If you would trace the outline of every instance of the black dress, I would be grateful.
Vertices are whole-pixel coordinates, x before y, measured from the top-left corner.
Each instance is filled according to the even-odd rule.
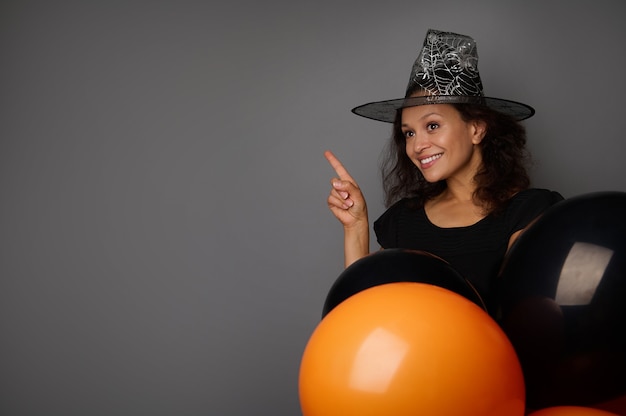
[[[436,255],[444,259],[472,284],[483,298],[486,304],[490,304],[490,295],[494,279],[498,274],[502,262],[506,253],[510,236],[517,231],[522,229],[545,210],[563,198],[559,193],[544,189],[528,189],[517,194],[509,201],[504,211],[497,215],[491,214],[474,224],[464,227],[441,228],[431,223],[426,214],[423,206],[418,205],[415,199],[409,198],[403,199],[394,204],[373,223],[378,242],[382,248],[403,248],[425,251]]]

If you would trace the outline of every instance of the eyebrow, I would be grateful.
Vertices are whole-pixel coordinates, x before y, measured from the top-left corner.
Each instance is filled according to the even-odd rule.
[[[433,111],[434,112],[430,112],[420,117],[418,120],[420,120],[420,121],[433,115],[441,116],[441,114]],[[402,127],[409,127],[411,126],[406,123],[402,123],[401,126]]]

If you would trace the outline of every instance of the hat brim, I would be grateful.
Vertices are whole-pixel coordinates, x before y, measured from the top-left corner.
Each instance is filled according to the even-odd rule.
[[[398,110],[402,108],[425,105],[438,104],[471,104],[484,105],[494,110],[512,117],[519,121],[529,118],[536,112],[531,106],[514,101],[489,97],[473,96],[429,95],[429,96],[411,97],[366,103],[351,110],[354,114],[371,119],[379,121],[393,123]]]

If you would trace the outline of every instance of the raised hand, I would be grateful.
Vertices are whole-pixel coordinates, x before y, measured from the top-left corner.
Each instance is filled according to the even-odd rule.
[[[367,207],[364,197],[356,181],[352,177],[341,163],[332,152],[327,151],[323,154],[338,175],[331,180],[331,190],[327,200],[329,208],[338,220],[342,223],[344,227],[349,228],[363,224],[368,225]]]

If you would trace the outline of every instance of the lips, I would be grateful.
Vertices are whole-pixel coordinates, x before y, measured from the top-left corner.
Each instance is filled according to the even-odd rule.
[[[441,153],[433,155],[432,155],[422,159],[419,159],[420,164],[423,166],[431,164],[431,163],[440,158],[443,154]]]

